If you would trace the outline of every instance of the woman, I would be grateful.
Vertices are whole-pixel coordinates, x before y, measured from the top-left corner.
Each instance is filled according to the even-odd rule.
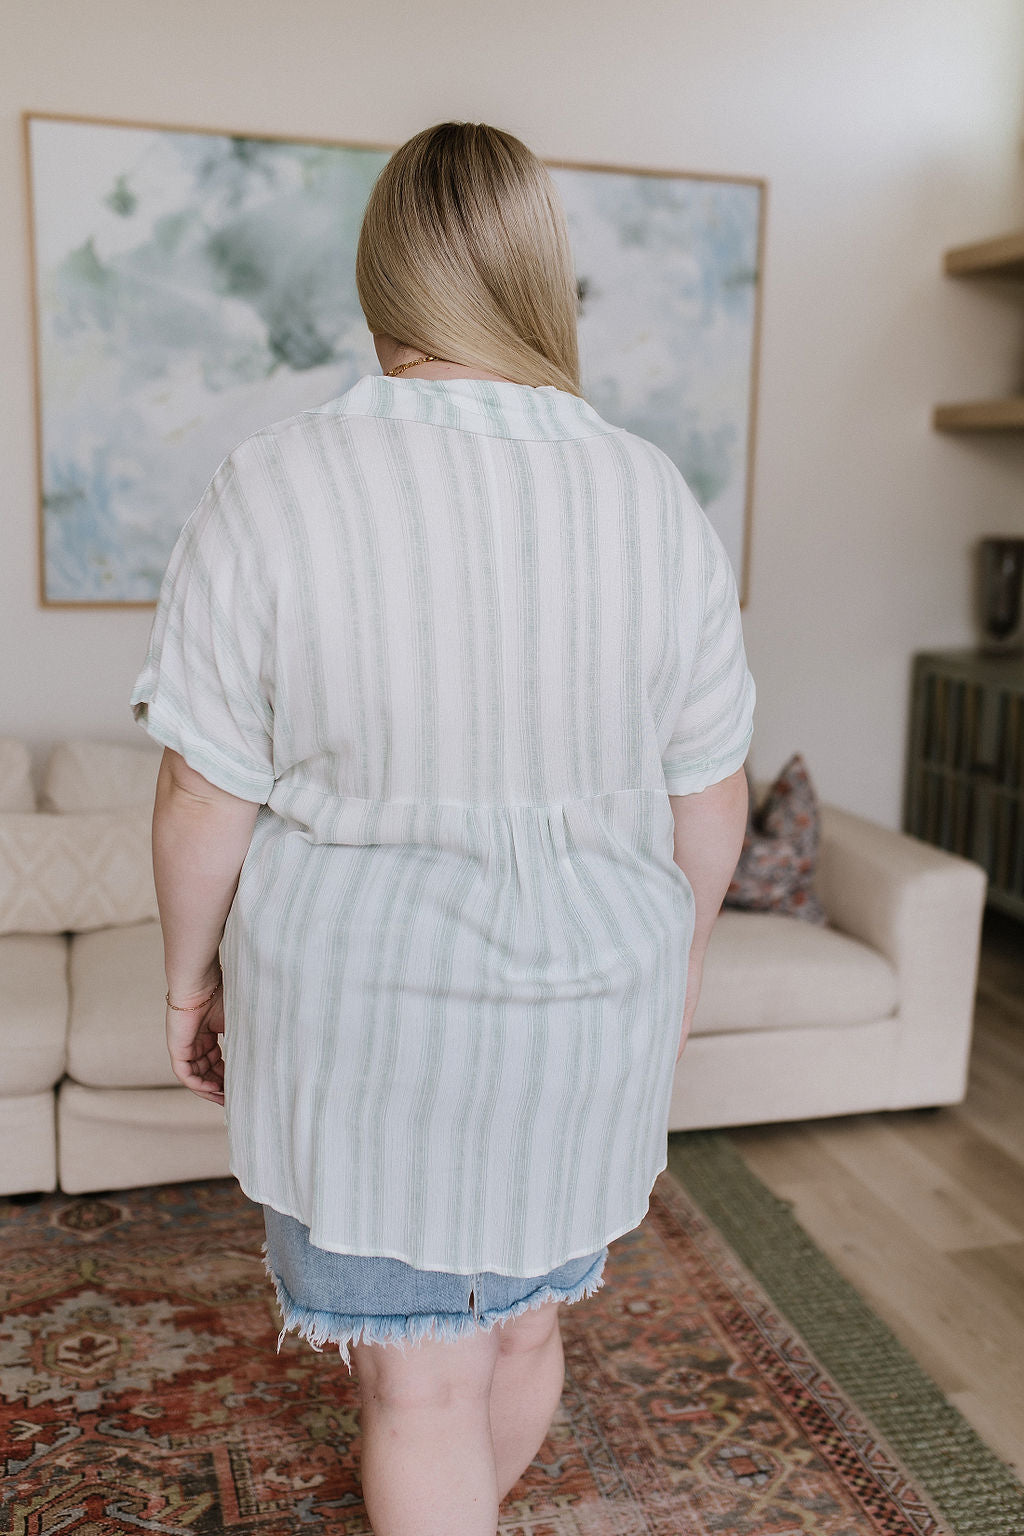
[[[600,1286],[608,1243],[640,1223],[665,1156],[671,1078],[696,1006],[704,949],[743,839],[753,688],[745,663],[734,581],[722,547],[672,463],[652,445],[601,420],[579,394],[574,273],[563,211],[546,170],[519,140],[485,125],[445,123],[415,136],[389,159],[369,199],[356,258],[359,295],[382,368],[337,399],[250,437],[221,466],[175,547],[161,592],[147,659],[131,699],[136,717],[165,748],[154,815],[154,858],[166,957],[168,1046],[178,1080],[226,1109],[233,1173],[265,1213],[267,1263],[288,1329],[355,1360],[362,1401],[364,1499],[377,1536],[493,1536],[501,1502],[542,1444],[564,1383],[558,1309]]]

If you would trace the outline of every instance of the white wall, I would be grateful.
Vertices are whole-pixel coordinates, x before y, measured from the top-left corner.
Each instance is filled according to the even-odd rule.
[[[970,547],[981,533],[1024,532],[1024,441],[942,437],[929,429],[931,403],[1024,387],[1024,294],[990,283],[972,287],[941,277],[941,250],[1024,224],[1024,182],[1020,153],[1024,10],[1016,0],[680,0],[521,0],[513,8],[486,0],[279,0],[0,0],[0,215],[7,238],[0,249],[0,514],[4,533],[0,563],[0,733],[25,736],[38,750],[69,734],[140,741],[125,701],[144,654],[150,611],[56,611],[39,608],[25,180],[18,114],[30,110],[391,144],[444,117],[491,121],[523,137],[541,156],[766,177],[769,193],[748,643],[761,698],[753,765],[763,777],[799,748],[826,798],[898,824],[910,655],[918,648],[972,643]]]

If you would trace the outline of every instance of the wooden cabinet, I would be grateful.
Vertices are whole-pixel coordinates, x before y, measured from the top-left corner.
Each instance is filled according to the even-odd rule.
[[[944,258],[944,269],[947,274],[959,277],[990,276],[1024,279],[1024,231],[1019,231],[979,243],[948,250]],[[936,406],[933,415],[933,424],[937,429],[947,431],[1003,431],[1024,429],[1024,394],[1011,397]]]
[[[973,650],[920,654],[914,659],[911,726],[906,779],[904,829],[915,836],[981,863],[989,873],[989,903],[1024,919],[1024,658],[986,657]]]

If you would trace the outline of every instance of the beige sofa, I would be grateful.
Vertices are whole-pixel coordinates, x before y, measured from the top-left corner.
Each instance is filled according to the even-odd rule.
[[[174,1083],[163,1040],[163,968],[150,851],[150,818],[159,751],[83,741],[61,744],[50,755],[37,808],[24,745],[0,741],[0,1194],[53,1189],[81,1192],[225,1175],[229,1171],[223,1113]],[[818,889],[831,923],[824,929],[781,916],[724,911],[712,937],[694,1032],[675,1076],[671,1129],[722,1126],[957,1102],[964,1093],[985,879],[981,868],[839,810],[825,807]]]

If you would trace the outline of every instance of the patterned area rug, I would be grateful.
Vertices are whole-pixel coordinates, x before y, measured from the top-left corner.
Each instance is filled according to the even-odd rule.
[[[335,1353],[316,1354],[292,1335],[275,1354],[279,1318],[261,1258],[262,1218],[229,1180],[89,1197],[48,1196],[33,1206],[0,1200],[0,1455],[3,1459],[1,1530],[21,1536],[112,1536],[118,1533],[362,1536],[370,1530],[359,1493],[357,1400],[354,1383]],[[568,1383],[549,1438],[502,1511],[501,1536],[942,1536],[949,1532],[888,1447],[828,1377],[719,1234],[670,1175],[661,1175],[644,1224],[611,1246],[604,1288],[588,1301],[562,1310]]]

